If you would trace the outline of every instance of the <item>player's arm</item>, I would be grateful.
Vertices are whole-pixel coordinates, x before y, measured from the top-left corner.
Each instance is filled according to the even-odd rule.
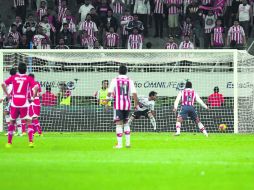
[[[196,100],[203,108],[208,109],[210,109],[208,107],[202,100],[199,96],[200,95],[196,94]]]
[[[116,84],[116,81],[117,80],[113,79],[110,84],[108,89],[107,100],[108,102],[110,100],[115,88]]]
[[[138,101],[139,103],[138,98],[135,86],[132,80],[130,82],[130,93],[132,94],[134,101],[134,107],[135,109],[138,105]]]
[[[5,82],[1,84],[3,90],[6,96],[9,98],[10,94],[9,94],[7,89],[7,85],[10,85],[12,82],[12,77],[10,77],[4,81]]]
[[[183,93],[179,92],[174,103],[174,106],[173,111],[176,112],[177,110],[178,105],[180,101],[182,94]]]

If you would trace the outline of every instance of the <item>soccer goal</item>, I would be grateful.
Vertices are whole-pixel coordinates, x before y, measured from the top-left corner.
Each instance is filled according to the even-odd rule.
[[[39,81],[42,87],[42,97],[47,88],[53,94],[49,102],[42,98],[41,116],[40,121],[44,131],[68,132],[73,131],[114,131],[112,101],[107,106],[95,96],[96,92],[101,89],[103,80],[110,80],[117,75],[119,64],[126,64],[128,68],[128,76],[134,80],[138,95],[147,96],[151,90],[158,92],[158,98],[155,105],[156,118],[157,126],[160,131],[175,131],[175,126],[176,114],[172,111],[174,102],[179,90],[183,89],[186,81],[191,81],[194,88],[205,102],[213,91],[215,86],[219,87],[219,93],[223,94],[225,102],[220,106],[213,107],[208,111],[201,108],[199,104],[195,105],[201,120],[209,132],[219,132],[218,128],[220,124],[225,124],[228,128],[223,132],[236,133],[240,132],[243,133],[254,132],[254,57],[244,51],[230,50],[177,50],[173,51],[163,50],[62,50],[0,50],[0,80],[1,82],[8,77],[10,68],[15,67],[21,62],[28,64],[28,71],[34,73],[37,81]],[[140,118],[139,120],[135,120],[132,125],[132,131],[152,131],[153,129],[148,119],[144,118]],[[192,121],[188,120],[183,123],[182,131],[191,132],[199,131]],[[3,114],[3,105],[2,103],[0,117],[0,130],[6,129]],[[3,93],[1,89],[0,93],[2,98]]]

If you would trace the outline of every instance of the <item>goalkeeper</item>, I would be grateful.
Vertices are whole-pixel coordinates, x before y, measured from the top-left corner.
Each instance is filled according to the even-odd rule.
[[[153,91],[152,90],[149,94],[149,97],[143,97],[145,96],[138,97],[138,105],[135,110],[135,111],[131,116],[128,121],[129,125],[131,125],[134,120],[134,119],[138,119],[142,116],[144,116],[147,118],[149,118],[155,132],[156,130],[156,122],[154,117],[155,113],[154,111],[155,101],[157,97],[157,92]]]

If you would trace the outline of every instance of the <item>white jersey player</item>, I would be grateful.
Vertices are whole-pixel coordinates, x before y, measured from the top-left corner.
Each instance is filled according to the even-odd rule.
[[[150,121],[155,131],[156,131],[156,122],[154,116],[155,112],[154,111],[155,101],[157,97],[157,92],[153,91],[151,91],[148,97],[143,97],[145,96],[138,97],[138,105],[135,111],[131,116],[128,121],[129,125],[131,125],[134,120],[134,119],[138,119],[142,116],[143,116],[150,119]]]
[[[137,97],[136,89],[132,80],[126,76],[127,72],[127,67],[123,65],[122,64],[119,68],[119,76],[115,78],[112,80],[108,90],[108,96],[107,100],[113,93],[114,103],[114,121],[116,125],[117,144],[114,148],[122,148],[122,139],[123,131],[124,131],[126,139],[126,147],[129,148],[130,146],[130,127],[128,123],[129,111],[130,113],[131,105],[131,96],[133,96],[134,100],[134,106],[136,107],[138,102]]]

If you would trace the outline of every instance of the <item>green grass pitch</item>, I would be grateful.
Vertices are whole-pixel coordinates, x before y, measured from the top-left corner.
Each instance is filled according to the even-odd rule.
[[[35,149],[28,148],[27,137],[14,137],[13,147],[10,149],[5,149],[6,137],[2,134],[0,137],[0,190],[28,190],[32,189],[55,190],[131,190],[166,190],[170,189],[175,190],[181,189],[196,190],[254,190],[254,134],[242,135],[244,134],[210,134],[209,139],[200,134],[183,133],[180,137],[173,137],[171,133],[131,133],[132,147],[129,149],[125,148],[118,150],[112,148],[116,141],[114,133],[45,133],[44,137],[36,137],[35,142]]]

